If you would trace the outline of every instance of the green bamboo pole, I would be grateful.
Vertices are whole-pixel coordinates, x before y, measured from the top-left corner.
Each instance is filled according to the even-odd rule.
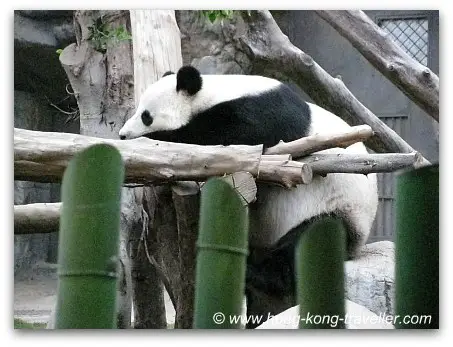
[[[89,147],[71,160],[64,174],[62,185],[62,199],[63,205],[60,223],[59,242],[59,274],[56,313],[56,329],[79,328],[116,328],[116,299],[117,275],[121,189],[124,178],[124,166],[119,151],[110,145],[100,144]]]
[[[344,328],[345,309],[344,288],[344,262],[346,258],[346,247],[345,230],[341,220],[333,217],[326,217],[313,223],[301,236],[296,249],[297,296],[300,307],[300,315],[299,328]]]
[[[199,236],[197,242],[198,254],[197,252],[194,324],[194,328],[200,329],[241,328],[241,321],[233,322],[229,319],[239,318],[242,311],[242,306],[245,288],[246,259],[248,251],[248,213],[236,191],[226,182],[217,178],[212,178],[206,183],[202,190],[200,209]]]
[[[396,202],[396,262],[395,269],[396,281],[395,285],[396,291],[396,302],[395,313],[400,316],[397,320],[395,327],[401,329],[418,328],[422,329],[433,328],[439,328],[439,165],[433,165],[409,171],[399,175],[397,179]],[[404,318],[407,314],[413,317],[405,322]],[[424,316],[431,316],[430,320]]]

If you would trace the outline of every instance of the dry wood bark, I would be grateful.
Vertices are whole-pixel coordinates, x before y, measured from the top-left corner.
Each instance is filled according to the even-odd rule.
[[[363,142],[374,134],[370,126],[365,125],[351,127],[350,130],[339,133],[323,134],[317,134],[305,137],[288,143],[282,142],[272,147],[265,150],[264,154],[283,154],[287,153],[291,154],[292,158],[298,158],[319,151],[330,148],[337,147],[345,148],[356,142]]]
[[[302,183],[309,184],[313,175],[338,172],[362,173],[394,171],[406,167],[420,166],[424,163],[420,154],[416,152],[403,154],[379,154],[355,155],[340,154],[328,155],[316,154],[311,157],[305,157],[298,161],[288,160],[289,155],[262,155],[262,146],[203,146],[163,142],[142,138],[126,141],[94,138],[73,134],[65,134],[14,129],[14,157],[15,179],[54,182],[60,181],[67,163],[79,151],[95,143],[108,143],[117,147],[121,152],[126,168],[126,182],[154,184],[161,184],[174,181],[203,181],[212,176],[221,176],[242,171],[248,172],[259,181],[274,183],[289,187]]]
[[[174,11],[158,10],[131,10],[130,12],[133,46],[135,105],[138,105],[140,97],[148,85],[158,80],[168,70],[180,65],[181,58],[179,38],[179,33],[174,16]],[[168,278],[159,278],[158,273],[160,269],[156,268],[162,264],[160,237],[161,228],[152,221],[152,213],[159,213],[163,211],[154,212],[159,202],[161,190],[151,186],[144,187],[143,214],[149,218],[147,239],[141,239],[145,244],[149,244],[149,238],[155,241],[150,249],[150,254],[156,262],[152,264],[144,257],[134,259],[134,266],[140,269],[142,276],[136,279],[134,289],[135,293],[134,300],[139,300],[141,305],[134,305],[140,319],[137,323],[142,328],[150,328],[157,327],[163,328],[167,325],[165,312],[163,286],[161,280],[168,282]],[[156,316],[157,312],[162,312],[161,316],[162,320],[158,325],[154,325],[152,315]],[[171,201],[168,206],[160,205],[164,208],[173,209]],[[149,307],[155,307],[155,311],[149,309]]]
[[[59,228],[59,223],[61,203],[33,203],[35,204],[19,205],[14,205],[14,234],[19,234],[44,233],[57,232]]]
[[[20,234],[47,233],[59,231],[59,221],[62,203],[37,203],[14,206],[14,234]],[[199,190],[204,184],[187,181],[178,181],[171,185],[172,197],[167,186],[165,194],[169,196],[175,201],[175,205],[182,205],[182,209],[175,208],[181,220],[178,227],[179,231],[174,230],[175,237],[170,241],[174,241],[183,234],[191,234],[193,231],[193,221],[195,216],[198,216],[198,205],[193,203],[193,197],[196,195],[199,199]],[[238,172],[221,178],[233,186],[244,200],[244,206],[255,200],[257,191],[255,180],[251,174],[247,172]],[[148,206],[151,208],[148,223],[148,227],[153,227],[156,211],[156,206]],[[187,257],[178,253],[180,246],[177,242],[170,242],[175,245],[175,249],[170,252],[175,259]],[[188,262],[182,261],[181,269],[187,266]],[[177,265],[172,265],[172,271],[178,271]],[[144,200],[148,202],[152,200],[148,195]],[[154,191],[145,191],[146,194],[154,194]],[[186,230],[186,226],[190,227],[191,233]],[[189,207],[194,207],[194,210],[189,210]],[[190,216],[183,216],[186,214],[190,214]],[[183,210],[188,210],[185,214]],[[185,243],[183,247],[188,247]],[[168,229],[165,235],[168,235]],[[183,235],[182,238],[188,237]],[[195,243],[192,244],[194,249]],[[176,222],[176,214],[174,219]]]
[[[195,182],[177,182],[172,188],[172,198],[174,205],[177,219],[179,255],[179,273],[180,277],[176,307],[175,328],[191,329],[193,325],[195,286],[195,274],[196,244],[198,233],[198,220],[199,216],[200,192],[199,185]]]
[[[417,152],[412,153],[380,154],[368,154],[364,155],[350,154],[312,154],[299,160],[310,165],[314,174],[325,176],[326,175],[333,172],[340,173],[352,173],[363,174],[383,172],[391,172],[407,168],[418,167],[422,165],[422,156]]]
[[[368,124],[376,134],[365,142],[368,147],[377,152],[413,153],[415,150],[367,108],[351,93],[340,79],[332,77],[314,61],[312,57],[293,45],[282,32],[269,11],[261,10],[259,11],[242,11],[242,18],[245,23],[242,28],[238,26],[236,35],[242,50],[247,54],[254,64],[254,72],[268,74],[271,70],[289,78],[299,85],[317,104],[329,110],[343,119],[350,125]]]
[[[417,152],[412,153],[382,154],[357,155],[345,154],[313,154],[300,159],[310,166],[314,174],[325,176],[331,172],[366,174],[374,172],[391,172],[412,167],[418,167],[421,162],[421,155]],[[25,205],[14,205],[14,234],[44,233],[58,231],[61,203],[37,203]],[[195,195],[198,199],[199,192],[198,185],[194,182],[177,182],[172,185],[173,199],[177,205],[182,205],[181,208],[176,208],[176,212],[180,214],[178,220],[180,232],[175,234],[176,238],[188,236],[183,233],[190,234],[186,229],[194,230],[193,225],[198,207],[194,202]],[[226,176],[225,180],[236,188],[238,192],[244,199],[244,205],[253,202],[256,195],[256,186],[252,177],[249,173],[242,172]],[[174,253],[179,258],[186,256],[174,251]],[[190,209],[191,204],[194,209]]]
[[[178,258],[179,256],[178,233],[176,212],[173,204],[171,186],[165,185],[163,186],[153,186],[148,189],[143,189],[144,195],[144,209],[149,219],[147,224],[150,234],[155,235],[155,240],[153,252],[149,255],[154,259],[153,265],[156,269],[159,276],[159,280],[164,284],[175,310],[177,309],[179,282],[180,279]]]
[[[429,115],[439,122],[439,77],[427,67],[421,64],[410,56],[387,36],[389,35],[377,25],[361,10],[344,10],[340,11],[328,10],[319,10],[315,12],[334,28],[345,38],[379,71],[385,76],[409,98],[419,106]]]
[[[160,184],[172,181],[189,180],[201,181],[211,176],[220,176],[241,171],[246,171],[262,180],[281,184],[285,186],[291,186],[302,183],[308,183],[312,176],[310,168],[306,165],[293,161],[283,160],[277,161],[267,159],[273,156],[262,155],[262,146],[201,146],[163,142],[142,138],[125,141],[85,137],[81,135],[31,131],[15,128],[14,133],[14,157],[15,179],[24,179],[49,182],[58,182],[61,178],[65,168],[69,161],[77,152],[95,143],[110,143],[120,150],[126,167],[126,182],[153,184]]]

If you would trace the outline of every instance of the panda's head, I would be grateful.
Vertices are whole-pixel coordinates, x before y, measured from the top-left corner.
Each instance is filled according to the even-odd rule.
[[[196,68],[189,66],[184,66],[175,74],[171,72],[167,72],[160,80],[149,86],[141,97],[139,104],[135,113],[124,125],[119,132],[120,139],[131,139],[146,135],[154,132],[161,131],[175,130],[189,123],[193,112],[193,101],[196,94],[202,89],[202,77]]]

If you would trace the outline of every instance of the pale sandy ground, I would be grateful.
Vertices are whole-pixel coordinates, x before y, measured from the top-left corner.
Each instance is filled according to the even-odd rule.
[[[49,278],[47,279],[42,278],[38,280],[27,280],[15,281],[14,286],[14,317],[22,319],[29,322],[47,322],[50,316],[50,314],[56,300],[57,281]]]
[[[14,318],[20,318],[28,322],[39,322],[46,323],[49,319],[52,310],[56,301],[57,287],[57,281],[55,276],[37,276],[37,279],[27,279],[15,280],[14,287]],[[173,324],[175,319],[175,313],[169,297],[165,291],[165,300],[167,316],[167,321],[169,324]]]

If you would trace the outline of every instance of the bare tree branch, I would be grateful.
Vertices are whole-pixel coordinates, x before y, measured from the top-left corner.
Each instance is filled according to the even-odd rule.
[[[371,128],[367,125],[365,125],[352,127],[350,130],[339,133],[323,134],[317,134],[305,137],[298,140],[286,143],[282,142],[265,150],[264,154],[280,154],[287,153],[291,154],[292,158],[298,158],[319,151],[334,147],[340,147],[344,148],[349,146],[354,143],[364,141],[374,134]]]
[[[364,155],[352,154],[314,154],[300,159],[300,161],[310,165],[314,174],[325,176],[329,173],[359,173],[364,174],[382,172],[391,172],[411,167],[418,167],[422,165],[422,156],[417,152],[412,153],[384,154],[368,154]]]
[[[43,233],[58,232],[59,228],[59,223],[61,203],[33,203],[35,204],[19,205],[14,205],[14,234],[24,234]]]
[[[351,125],[367,124],[372,128],[376,135],[368,139],[365,144],[376,152],[413,153],[415,150],[359,101],[355,97],[347,88],[341,80],[332,77],[315,62],[313,58],[294,46],[282,32],[269,11],[261,10],[259,11],[242,11],[242,17],[245,23],[242,29],[238,27],[237,36],[242,48],[254,63],[254,69],[260,72],[267,73],[272,70],[286,76],[295,82],[319,105],[324,107],[340,117]]]
[[[419,106],[429,115],[437,121],[439,121],[439,77],[428,68],[424,66],[411,57],[389,38],[386,32],[377,25],[361,10],[344,10],[340,11],[326,10],[320,10],[315,12],[328,23],[353,45],[373,66],[385,76],[409,98]]]

